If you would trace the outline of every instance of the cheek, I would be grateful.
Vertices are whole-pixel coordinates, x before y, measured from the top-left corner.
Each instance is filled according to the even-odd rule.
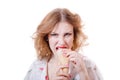
[[[51,47],[53,44],[53,40],[51,39],[49,39],[49,46]]]
[[[71,47],[73,46],[73,38],[68,38],[67,40],[67,44]]]
[[[49,45],[51,50],[53,50],[54,46],[55,48],[55,43],[56,43],[55,39],[51,38],[47,39],[49,40]]]

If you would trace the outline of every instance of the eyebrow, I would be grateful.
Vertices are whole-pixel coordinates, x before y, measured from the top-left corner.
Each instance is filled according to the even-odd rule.
[[[68,32],[64,32],[67,33],[72,33],[74,31],[66,31]]]
[[[68,32],[64,32],[67,33],[72,33],[74,31],[66,31]],[[56,32],[49,32],[52,33],[58,33]]]

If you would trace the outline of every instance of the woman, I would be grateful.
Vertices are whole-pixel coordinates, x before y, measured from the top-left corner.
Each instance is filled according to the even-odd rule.
[[[34,62],[33,63],[25,78],[25,80],[102,80],[102,78],[99,73],[97,68],[96,68],[95,64],[88,59],[82,55],[77,52],[82,48],[86,39],[86,37],[82,31],[82,28],[80,16],[78,14],[74,14],[67,9],[63,8],[58,8],[56,9],[55,9],[49,13],[47,15],[42,21],[38,27],[35,33],[34,39],[35,43],[35,48],[37,52],[37,57],[38,59]],[[60,63],[59,57],[59,53],[62,54],[64,54],[64,56],[68,61],[66,64],[62,65]],[[63,69],[67,68],[68,72],[64,72]]]

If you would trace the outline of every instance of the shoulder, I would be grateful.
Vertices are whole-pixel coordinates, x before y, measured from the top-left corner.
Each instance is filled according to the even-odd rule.
[[[38,68],[46,66],[46,61],[44,60],[38,60],[38,59],[34,61],[33,62],[30,67],[29,70],[30,71],[36,68]]]
[[[34,61],[31,65],[26,75],[24,80],[33,80],[33,79],[40,80],[40,77],[41,75],[45,75],[46,69],[45,71],[46,67],[46,60],[38,60],[38,59]],[[39,78],[39,79],[38,79],[38,78]]]

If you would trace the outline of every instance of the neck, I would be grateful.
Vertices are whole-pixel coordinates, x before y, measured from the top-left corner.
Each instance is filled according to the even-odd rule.
[[[58,62],[58,60],[57,56],[52,56],[50,60],[49,59],[49,63],[54,63]]]

